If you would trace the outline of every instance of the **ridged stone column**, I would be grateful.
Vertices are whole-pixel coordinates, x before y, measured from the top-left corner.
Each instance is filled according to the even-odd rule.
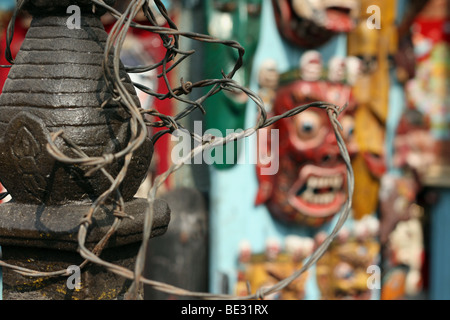
[[[13,201],[0,205],[0,244],[2,248],[4,261],[32,269],[49,271],[63,269],[81,262],[81,258],[77,252],[77,231],[81,219],[96,198],[110,187],[111,182],[99,171],[90,177],[85,176],[86,168],[59,162],[49,154],[46,147],[51,133],[63,130],[65,136],[90,157],[121,151],[130,141],[130,115],[120,103],[114,100],[105,80],[102,64],[107,36],[100,19],[101,9],[94,10],[89,0],[68,1],[28,0],[23,7],[33,15],[32,23],[4,86],[0,101],[0,181],[10,193]],[[82,290],[72,291],[65,286],[66,278],[41,280],[26,278],[4,268],[4,299],[45,299],[82,299],[119,298],[126,288],[128,282],[93,265],[83,271]],[[114,262],[131,268],[140,243],[145,210],[148,205],[146,200],[133,198],[146,174],[152,158],[153,146],[149,138],[135,153],[120,189],[126,203],[126,213],[135,219],[124,219],[120,230],[109,242],[104,254]],[[112,206],[103,208],[95,217],[87,241],[88,246],[92,247],[105,234],[114,218]],[[170,218],[170,210],[163,201],[155,202],[155,220],[152,237],[165,232]],[[81,8],[81,29],[69,29],[66,23],[70,15],[66,13],[68,6],[74,4]],[[120,75],[137,105],[139,101],[129,77],[121,65]],[[55,144],[68,156],[78,157],[62,139],[58,138]],[[123,158],[105,167],[114,177],[123,165]]]

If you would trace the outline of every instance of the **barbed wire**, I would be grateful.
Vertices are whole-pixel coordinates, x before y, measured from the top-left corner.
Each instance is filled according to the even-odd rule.
[[[107,10],[116,20],[107,38],[104,54],[103,69],[106,82],[112,94],[112,99],[119,102],[130,115],[130,127],[131,137],[125,148],[113,154],[108,154],[101,157],[90,157],[64,135],[64,130],[52,133],[48,141],[47,150],[56,160],[68,164],[74,164],[88,168],[86,175],[91,175],[98,171],[102,172],[111,183],[111,187],[96,199],[81,220],[78,235],[79,254],[84,260],[80,265],[80,269],[91,263],[103,266],[106,270],[133,281],[125,296],[126,299],[140,299],[140,287],[147,284],[157,290],[175,295],[207,299],[261,299],[286,287],[316,263],[325,252],[349,216],[354,188],[354,176],[349,154],[341,134],[342,128],[338,120],[339,114],[345,109],[327,102],[316,102],[298,106],[282,114],[268,118],[262,99],[252,91],[231,79],[243,63],[244,48],[237,42],[232,40],[221,40],[204,34],[180,31],[170,17],[162,1],[153,0],[154,7],[150,7],[150,0],[131,0],[123,13],[118,11],[101,0],[91,0],[92,4]],[[217,146],[222,146],[230,142],[246,138],[284,118],[292,117],[311,107],[323,109],[327,114],[334,130],[339,149],[347,169],[347,199],[338,214],[338,220],[332,231],[310,256],[299,270],[271,287],[260,288],[253,294],[242,296],[193,292],[158,281],[148,279],[143,276],[147,251],[153,223],[154,211],[153,204],[159,187],[174,173],[195,156]],[[137,254],[134,271],[114,264],[100,258],[100,254],[111,236],[119,229],[122,219],[126,218],[125,204],[118,187],[125,177],[133,154],[143,143],[147,135],[147,127],[165,128],[154,135],[152,139],[154,143],[163,135],[170,134],[179,129],[185,131],[195,140],[201,143],[162,174],[156,177],[147,195],[148,206],[145,215],[141,245]],[[155,110],[145,110],[140,108],[124,85],[123,80],[120,76],[120,53],[130,28],[136,28],[159,34],[166,52],[162,60],[152,65],[132,67],[124,66],[128,73],[140,73],[159,68],[163,69],[158,77],[163,78],[167,88],[167,93],[156,92],[142,84],[133,83],[138,89],[160,100],[173,99],[187,105],[184,109],[173,116],[162,114]],[[205,110],[202,105],[208,98],[221,91],[242,91],[253,101],[258,110],[258,116],[253,127],[221,137],[208,135],[201,136],[184,128],[180,121],[198,108],[205,115]],[[206,79],[192,83],[181,78],[179,87],[172,87],[168,74],[187,58],[194,54],[196,50],[184,51],[180,49],[180,37],[202,42],[220,44],[237,50],[238,57],[232,70],[226,75],[223,71],[221,79]],[[116,207],[114,214],[115,218],[109,230],[91,251],[85,245],[87,234],[97,210],[112,198]],[[34,277],[48,277],[69,276],[67,270],[44,272],[12,265],[0,260],[0,266],[9,268],[23,276]],[[19,0],[8,28],[6,57],[9,63],[14,64],[9,47],[12,40],[15,19],[25,0]],[[123,159],[124,163],[119,173],[114,177],[105,169],[108,164]],[[55,142],[60,137],[74,152],[77,157],[70,157],[61,152]],[[208,92],[195,100],[190,100],[188,96],[194,89],[210,88]],[[162,27],[156,22],[155,13],[161,14],[167,22],[168,27]],[[133,20],[142,9],[148,24],[139,23]],[[156,121],[148,120],[144,115],[160,119]],[[103,106],[109,102],[104,101]]]

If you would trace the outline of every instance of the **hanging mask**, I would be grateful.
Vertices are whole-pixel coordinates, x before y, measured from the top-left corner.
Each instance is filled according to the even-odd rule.
[[[275,16],[276,23],[281,35],[288,41],[297,46],[311,48],[319,46],[325,43],[338,33],[345,33],[349,32],[355,28],[360,9],[359,0],[272,0]]]

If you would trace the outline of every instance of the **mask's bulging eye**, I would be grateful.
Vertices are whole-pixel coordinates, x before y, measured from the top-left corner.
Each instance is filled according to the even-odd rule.
[[[305,122],[306,123],[303,123],[302,131],[309,134],[313,131],[314,127],[314,124],[313,123],[309,123]]]
[[[319,115],[315,112],[306,110],[297,116],[295,120],[297,131],[299,138],[304,140],[311,139],[315,137],[319,131],[321,126],[321,119]]]

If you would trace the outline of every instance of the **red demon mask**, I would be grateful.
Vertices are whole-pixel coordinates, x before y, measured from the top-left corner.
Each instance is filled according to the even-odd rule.
[[[336,34],[344,32],[349,32],[355,28],[357,19],[359,15],[360,5],[358,0],[272,0],[277,26],[281,34],[285,39],[294,44],[301,47],[311,48],[319,46],[323,44]]]
[[[279,148],[271,147],[272,153],[269,157],[272,161],[279,161],[278,172],[272,175],[264,175],[262,161],[258,163],[257,170],[260,186],[256,201],[257,204],[266,203],[270,212],[280,220],[313,226],[318,226],[329,220],[340,210],[346,199],[346,165],[341,157],[332,125],[325,110],[317,108],[310,108],[295,116],[282,119],[266,130],[279,129]],[[283,82],[287,74],[281,76],[281,82],[274,101],[274,114],[279,115],[300,105],[318,101],[325,101],[341,106],[348,104],[347,108],[338,119],[344,128],[342,135],[345,139],[350,156],[357,152],[356,142],[352,136],[354,124],[352,113],[354,106],[350,85],[346,81],[347,68],[346,59],[336,58],[330,61],[326,79],[322,74],[323,68],[320,54],[314,51],[305,53],[302,59],[300,69],[290,73],[295,79]],[[265,143],[273,143],[273,141],[261,141],[269,135],[259,132],[259,149]]]

